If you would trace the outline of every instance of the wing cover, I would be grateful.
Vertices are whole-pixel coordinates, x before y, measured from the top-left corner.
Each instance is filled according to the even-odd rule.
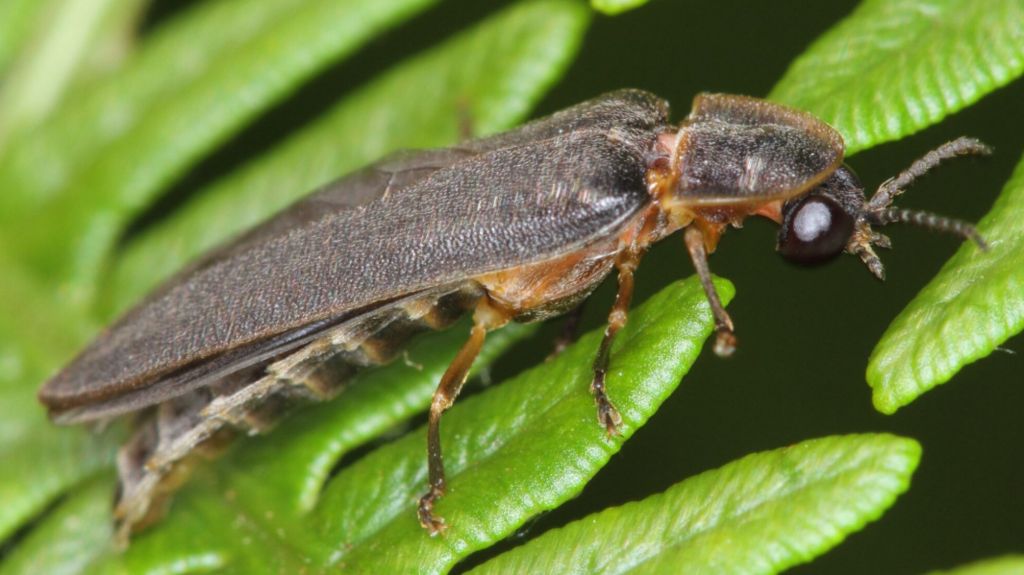
[[[209,373],[208,361],[219,365],[219,372],[252,364],[245,359],[275,354],[308,340],[311,333],[420,290],[466,280],[481,274],[556,257],[607,234],[644,206],[648,199],[644,174],[654,138],[667,121],[667,104],[644,92],[626,91],[609,94],[508,133],[464,143],[454,149],[417,152],[392,157],[323,188],[261,226],[188,268],[130,311],[89,345],[75,360],[43,387],[40,397],[54,413],[171,382],[184,393],[193,379],[181,373]],[[166,389],[153,395],[153,403],[173,393]]]

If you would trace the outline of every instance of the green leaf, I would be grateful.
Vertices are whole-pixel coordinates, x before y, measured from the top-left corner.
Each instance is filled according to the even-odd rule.
[[[46,3],[39,0],[7,0],[0,3],[0,78],[6,77],[9,72],[8,67],[30,37],[35,23]]]
[[[36,19],[33,35],[20,52],[16,64],[0,86],[0,151],[11,134],[31,126],[47,115],[61,99],[98,37],[98,31],[110,12],[121,0],[66,0],[46,3],[42,13],[47,17]]]
[[[5,403],[2,415],[11,417],[15,422],[5,422],[4,433],[25,430],[15,438],[0,444],[0,460],[5,462],[0,471],[0,499],[4,504],[0,508],[0,539],[5,538],[43,509],[55,498],[97,470],[112,468],[114,461],[114,453],[119,433],[115,429],[94,436],[83,429],[58,428],[50,423],[34,400],[34,394],[20,394],[0,393],[0,401]],[[110,497],[109,490],[105,499],[109,505]]]
[[[46,123],[15,141],[0,160],[0,189],[8,190],[0,200],[0,230],[21,245],[19,251],[39,274],[74,282],[69,293],[75,301],[88,302],[99,265],[128,220],[152,200],[165,185],[246,123],[318,71],[349,54],[380,31],[430,4],[434,0],[316,0],[312,1],[268,0],[257,2],[223,0],[200,4],[152,36],[125,69],[77,97]]]
[[[614,16],[630,10],[635,9],[649,2],[649,0],[590,0],[591,6],[594,10],[601,12],[605,14]]]
[[[58,428],[48,421],[35,396],[35,389],[58,363],[67,358],[91,327],[72,313],[63,314],[49,302],[38,285],[22,274],[0,245],[0,267],[3,271],[3,279],[0,283],[0,461],[4,462],[0,471],[0,539],[5,538],[46,506],[55,497],[87,475],[111,464],[116,430],[94,437],[85,429]]]
[[[20,268],[0,241],[0,269],[4,273],[0,282],[0,388],[22,385],[25,380],[46,376],[59,362],[67,359],[88,335],[95,331],[95,327],[74,312],[56,307],[50,299],[46,288],[32,278]]]
[[[383,370],[368,374],[333,405],[298,414],[302,422],[255,441],[248,441],[218,465],[204,467],[179,495],[169,516],[151,531],[138,537],[123,556],[109,556],[91,571],[154,572],[192,560],[245,573],[292,572],[298,568],[369,572],[443,572],[473,551],[503,539],[527,519],[574,496],[631,434],[648,419],[692,364],[713,324],[701,285],[693,278],[671,285],[633,312],[614,347],[609,378],[610,394],[623,416],[622,437],[609,438],[597,423],[589,388],[592,361],[601,333],[590,333],[555,359],[459,403],[445,416],[442,431],[450,489],[436,509],[451,525],[444,537],[430,538],[417,523],[414,504],[426,485],[425,433],[421,428],[367,455],[328,479],[328,472],[369,422],[377,428],[365,435],[378,434],[382,412],[407,409],[393,397],[413,393],[420,410],[428,403],[430,392],[465,330],[443,345],[425,341],[410,351],[412,361],[425,364],[422,373],[401,363],[391,366],[387,381],[375,379]],[[719,281],[719,292],[728,300],[732,294],[731,285]]]
[[[1024,571],[1024,555],[1008,555],[1008,556],[986,559],[965,565],[946,571],[935,571],[930,575],[1018,575]]]
[[[13,354],[4,340],[0,345],[4,367],[13,366],[25,379],[10,380],[5,377],[0,383],[0,460],[5,463],[0,470],[0,540],[4,539],[45,508],[53,499],[86,476],[112,464],[117,431],[113,430],[94,436],[84,429],[59,428],[50,423],[35,398],[34,386],[25,384],[37,383],[43,379],[35,377],[39,372],[31,366],[7,361]]]
[[[1024,160],[1021,161],[992,209],[978,225],[978,230],[991,246],[987,252],[981,252],[972,242],[965,242],[957,253],[891,324],[872,353],[867,370],[867,379],[873,390],[873,403],[880,412],[892,413],[930,389],[947,381],[964,366],[991,353],[1003,342],[1024,329]]]
[[[438,147],[458,141],[460,126],[467,112],[479,133],[493,133],[519,122],[572,61],[589,20],[587,10],[572,1],[529,2],[391,70],[337,104],[323,118],[256,162],[201,191],[196,199],[173,216],[130,242],[119,261],[103,302],[104,316],[137,298],[157,282],[189,260],[228,237],[264,219],[315,188],[398,148]]]
[[[89,53],[85,54],[80,65],[75,71],[73,82],[66,92],[73,93],[90,89],[93,84],[119,71],[135,54],[139,45],[139,23],[145,18],[151,0],[112,0],[102,19],[98,24]]]
[[[1024,69],[1024,4],[1017,0],[866,0],[849,16],[820,37],[805,53],[796,59],[769,97],[810,111],[834,126],[844,135],[848,154],[916,132],[971,104],[988,93],[1020,76]]]
[[[111,545],[110,500],[112,481],[106,474],[80,486],[45,517],[10,553],[0,565],[0,575],[60,575],[81,573],[96,556],[109,550]]]
[[[549,532],[472,570],[472,574],[523,573],[774,573],[813,559],[878,517],[908,488],[910,477],[919,462],[921,448],[915,441],[886,434],[837,436],[808,441],[786,448],[747,456],[725,466],[681,482],[665,492],[639,501],[599,512]]]

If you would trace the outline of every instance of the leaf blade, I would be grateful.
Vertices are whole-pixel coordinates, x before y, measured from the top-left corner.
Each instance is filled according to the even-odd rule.
[[[872,400],[878,411],[890,414],[927,391],[947,381],[964,366],[991,353],[1003,342],[1024,330],[1024,188],[1024,159],[1022,159],[991,210],[979,223],[978,230],[990,245],[990,250],[984,254],[968,241],[892,322],[874,349],[868,363],[866,378],[873,391]]]
[[[6,76],[11,60],[15,59],[24,46],[31,34],[34,22],[44,7],[44,3],[37,0],[12,0],[0,4],[0,76]]]
[[[837,128],[845,137],[848,154],[916,132],[969,105],[1024,73],[1024,5],[1015,0],[998,0],[982,3],[965,0],[866,0],[854,12],[815,41],[790,67],[768,97],[810,111]]]
[[[30,127],[43,118],[58,104],[90,51],[90,45],[95,43],[97,32],[110,12],[117,7],[115,0],[74,0],[67,2],[53,3],[45,8],[47,18],[38,20],[33,40],[25,46],[10,74],[0,86],[0,150],[12,134]]]
[[[1007,556],[985,559],[974,562],[948,570],[937,571],[931,572],[931,575],[1012,575],[1024,572],[1024,556],[1020,555],[1007,555]]]
[[[774,573],[814,558],[881,514],[907,487],[920,456],[920,446],[912,440],[886,435],[850,435],[811,440],[786,448],[751,455],[684,481],[662,493],[619,507],[608,509],[553,530],[472,570],[474,575],[545,571],[565,573]]]
[[[42,573],[56,575],[80,573],[97,555],[108,550],[111,540],[109,496],[113,482],[104,474],[84,484],[51,512],[27,535],[26,539],[13,549],[0,565],[0,575],[33,574]]]
[[[77,281],[75,296],[88,301],[97,267],[128,220],[155,197],[156,193],[208,151],[322,67],[348,56],[376,33],[430,4],[433,0],[351,0],[347,2],[277,0],[255,3],[226,0],[200,5],[153,36],[123,70],[89,90],[50,121],[17,140],[0,159],[0,182],[11,191],[0,214],[7,237],[17,239],[26,261],[42,273]],[[57,238],[39,228],[65,230]],[[66,237],[80,238],[78,242],[63,242]]]
[[[649,2],[649,0],[591,0],[591,7],[595,10],[610,16],[614,16],[640,7]]]
[[[70,355],[81,338],[91,330],[91,326],[71,311],[55,308],[45,297],[45,291],[18,268],[8,257],[0,244],[0,269],[5,270],[0,286],[0,460],[5,462],[0,471],[0,539],[9,535],[45,508],[47,504],[69,487],[112,461],[115,431],[95,436],[84,429],[58,428],[49,421],[35,396],[35,387],[48,376],[55,365]]]

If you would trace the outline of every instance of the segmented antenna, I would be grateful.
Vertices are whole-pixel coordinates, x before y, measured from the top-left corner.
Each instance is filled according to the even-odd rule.
[[[895,177],[883,182],[865,207],[864,216],[866,220],[875,225],[885,225],[891,223],[906,223],[932,230],[954,234],[964,239],[971,239],[983,250],[988,250],[988,245],[971,223],[923,211],[890,207],[894,199],[916,180],[927,173],[945,160],[961,156],[990,154],[992,149],[975,138],[961,137],[944,144],[924,155]]]
[[[992,153],[992,149],[975,138],[961,137],[944,144],[926,154],[912,163],[908,168],[895,177],[883,182],[866,206],[869,211],[880,211],[891,205],[892,201],[917,179],[936,167],[945,160],[960,156],[979,155],[987,155]]]
[[[923,211],[889,207],[869,215],[871,223],[878,225],[883,225],[891,223],[907,223],[927,229],[956,235],[964,239],[969,239],[973,241],[983,250],[988,250],[988,245],[978,232],[973,224],[960,220],[946,217]]]

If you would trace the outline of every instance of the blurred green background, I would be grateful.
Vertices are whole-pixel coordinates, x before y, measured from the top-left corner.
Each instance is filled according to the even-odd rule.
[[[956,240],[911,228],[890,228],[895,249],[881,254],[889,277],[882,285],[852,256],[817,271],[792,268],[774,254],[775,227],[767,221],[749,221],[744,230],[730,230],[711,260],[712,271],[733,281],[739,293],[730,308],[742,346],[733,358],[723,361],[708,353],[701,357],[680,389],[575,500],[526,527],[531,535],[608,506],[662,491],[679,480],[753,452],[830,434],[884,430],[918,439],[926,450],[912,487],[884,517],[810,565],[793,570],[798,573],[917,573],[1017,550],[1024,534],[1024,465],[1016,448],[1024,442],[1022,366],[1023,337],[1005,343],[1006,350],[967,368],[952,381],[890,417],[874,412],[864,376],[868,355],[889,322],[957,248]],[[630,86],[651,91],[673,102],[675,119],[684,117],[696,92],[719,91],[762,96],[768,92],[795,56],[856,5],[856,1],[796,2],[662,0],[616,18],[597,17],[575,63],[537,109],[535,116],[554,111],[609,90]],[[1018,81],[924,132],[856,155],[849,162],[870,189],[928,150],[959,135],[976,136],[997,148],[991,159],[953,163],[924,180],[904,196],[900,204],[971,220],[979,219],[994,200],[1024,150],[1020,112],[1024,86]],[[453,1],[392,31],[362,49],[357,57],[321,75],[183,177],[165,198],[136,222],[135,231],[157,220],[195,191],[312,121],[335,100],[387,67],[476,21],[508,2]],[[638,272],[638,301],[693,270],[679,238],[671,238],[652,250]],[[511,361],[498,362],[493,379],[518,371],[525,353],[540,362],[559,326],[551,324]],[[602,324],[614,292],[609,283],[588,302],[586,327]],[[165,1],[155,3],[144,25],[156,26],[190,3]],[[516,544],[515,538],[465,563],[464,568]]]

